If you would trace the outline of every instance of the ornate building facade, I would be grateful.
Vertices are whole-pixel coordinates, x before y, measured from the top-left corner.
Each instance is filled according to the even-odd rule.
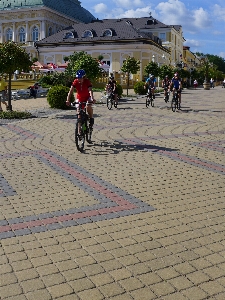
[[[66,27],[77,22],[81,22],[83,23],[90,22],[96,18],[94,16],[80,5],[80,1],[76,0],[4,0],[0,0],[0,42],[13,41],[26,47],[27,52],[31,54],[31,57],[37,56],[38,53],[35,51],[34,44],[35,42],[45,38],[54,34]]]

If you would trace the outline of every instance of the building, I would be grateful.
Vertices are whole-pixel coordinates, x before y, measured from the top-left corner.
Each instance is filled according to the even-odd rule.
[[[90,22],[96,18],[91,13],[83,8],[78,0],[33,0],[0,0],[0,42],[13,41],[18,43],[26,47],[27,52],[31,54],[31,57],[36,56],[35,48],[33,47],[35,42],[45,38],[54,34],[66,27],[77,22]]]
[[[130,55],[141,61],[140,68],[140,72],[131,78],[134,80],[142,80],[144,76],[144,69],[147,64],[153,60],[160,65],[165,64],[171,64],[171,50],[174,58],[172,61],[173,62],[183,50],[183,43],[182,30],[181,26],[170,26],[162,23],[151,17],[94,20],[86,24],[76,23],[66,28],[57,33],[35,43],[38,54],[38,59],[46,63],[53,63],[58,64],[63,62],[64,58],[78,51],[84,51],[96,58],[101,54],[103,57],[103,62],[107,63],[110,67],[110,73],[119,72],[124,60]],[[165,32],[164,41],[164,45],[160,38],[163,34]],[[168,37],[168,44],[165,43]]]

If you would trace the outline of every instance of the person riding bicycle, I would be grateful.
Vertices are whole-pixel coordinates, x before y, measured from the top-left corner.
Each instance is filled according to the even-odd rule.
[[[166,96],[168,91],[170,91],[170,88],[171,80],[170,80],[168,75],[166,75],[162,82],[162,88],[164,88],[164,100],[166,100]]]
[[[76,97],[77,98],[76,102],[85,102],[84,108],[87,101],[87,112],[90,118],[90,126],[93,126],[94,122],[93,113],[92,103],[95,103],[96,101],[94,98],[92,88],[92,84],[88,78],[86,78],[86,72],[82,69],[81,69],[76,72],[76,78],[73,82],[69,91],[67,97],[66,105],[69,106],[71,105],[70,98],[73,93],[75,88],[77,92]],[[78,119],[80,119],[79,104],[76,104]]]
[[[175,91],[177,91],[178,95],[179,103],[181,103],[181,92],[182,86],[181,81],[178,76],[178,73],[175,73],[173,79],[171,81],[171,86],[173,89],[173,99],[174,97]]]
[[[118,104],[118,91],[116,83],[116,81],[115,81],[113,76],[110,76],[109,79],[108,84],[107,82],[106,88],[105,88],[108,93],[112,93],[114,95],[114,99],[117,106]]]
[[[156,86],[156,80],[153,74],[149,74],[149,79],[148,77],[145,83],[144,88],[148,87],[148,94],[152,93],[153,99],[155,99],[155,95],[154,93]]]

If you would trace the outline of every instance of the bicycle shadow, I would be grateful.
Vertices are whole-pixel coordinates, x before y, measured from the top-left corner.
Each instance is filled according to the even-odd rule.
[[[111,142],[105,141],[100,142],[102,143],[95,143],[94,140],[90,146],[95,147],[95,153],[98,155],[113,154],[117,154],[123,151],[130,152],[135,151],[154,152],[152,153],[159,152],[176,152],[180,149],[176,149],[158,146],[157,145],[141,144],[135,143],[137,144],[131,144],[125,143],[118,141]]]

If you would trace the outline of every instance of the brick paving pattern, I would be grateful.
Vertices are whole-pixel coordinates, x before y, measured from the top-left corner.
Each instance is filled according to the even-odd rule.
[[[38,117],[33,119],[10,121],[0,120],[0,140],[1,144],[0,163],[0,243],[0,299],[16,300],[31,299],[91,300],[110,299],[118,300],[137,299],[180,299],[225,299],[225,157],[225,91],[219,86],[212,90],[183,90],[181,111],[171,112],[170,103],[165,104],[162,95],[156,97],[154,108],[145,108],[145,97],[130,96],[122,100],[117,109],[108,110],[104,104],[94,105],[95,121],[92,145],[85,144],[85,151],[82,155],[75,149],[74,136],[74,111],[49,110],[46,98],[12,101],[13,109],[33,111]],[[97,100],[101,94],[96,93]]]

